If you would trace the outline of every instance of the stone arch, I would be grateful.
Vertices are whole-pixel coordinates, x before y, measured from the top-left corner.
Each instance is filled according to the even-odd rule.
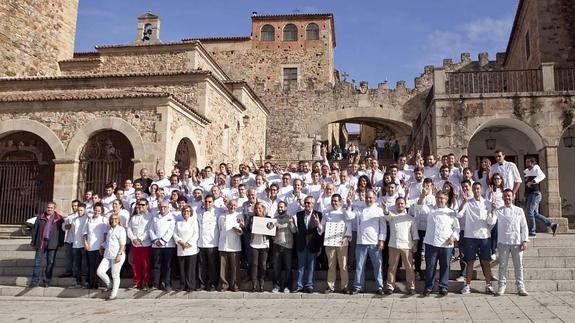
[[[103,118],[99,118],[94,120],[90,120],[87,124],[82,126],[74,136],[68,145],[66,152],[67,159],[78,160],[81,151],[90,138],[94,133],[106,130],[115,130],[122,133],[131,143],[134,153],[134,160],[140,161],[145,160],[145,147],[142,138],[137,129],[121,118],[113,117],[107,117]]]
[[[535,147],[537,151],[543,149],[546,145],[541,135],[529,125],[521,120],[509,118],[498,118],[496,119],[492,119],[484,123],[479,125],[468,137],[468,143],[477,134],[483,130],[492,127],[507,127],[515,129],[524,134],[529,138]]]
[[[411,130],[410,122],[404,119],[401,111],[397,110],[369,107],[364,108],[351,108],[332,111],[312,119],[309,125],[309,133],[313,135],[319,133],[323,127],[327,126],[328,124],[340,121],[353,120],[361,121],[362,120],[383,120],[388,121],[386,125],[396,133],[404,133],[409,134]]]
[[[49,128],[38,121],[23,119],[13,119],[9,120],[0,121],[0,136],[4,136],[13,132],[24,131],[32,133],[43,139],[51,149],[54,155],[55,159],[64,159],[66,154],[65,151],[64,146],[56,134]]]
[[[176,155],[177,150],[179,143],[183,140],[188,141],[191,146],[192,150],[191,154],[195,156],[196,166],[201,167],[205,165],[205,161],[203,152],[202,148],[199,144],[199,138],[196,133],[191,127],[187,126],[180,126],[174,133],[171,138],[168,153],[170,160],[173,160]]]

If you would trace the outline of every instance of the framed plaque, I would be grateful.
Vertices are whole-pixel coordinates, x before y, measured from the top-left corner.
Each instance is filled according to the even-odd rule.
[[[253,216],[252,219],[252,234],[260,234],[270,236],[275,236],[276,232],[277,225],[277,219],[270,218],[266,217],[261,217]]]

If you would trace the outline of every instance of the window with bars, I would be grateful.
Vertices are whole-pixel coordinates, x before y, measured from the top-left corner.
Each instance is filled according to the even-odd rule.
[[[271,25],[267,24],[262,27],[261,32],[260,40],[263,41],[274,41],[275,39],[275,28]]]
[[[298,30],[296,25],[292,24],[288,24],[284,27],[283,32],[283,40],[286,41],[297,41],[298,37]]]
[[[319,40],[319,27],[318,25],[314,23],[311,23],[307,25],[306,30],[306,40]]]
[[[283,87],[285,90],[296,89],[297,89],[298,68],[284,68],[283,71]]]

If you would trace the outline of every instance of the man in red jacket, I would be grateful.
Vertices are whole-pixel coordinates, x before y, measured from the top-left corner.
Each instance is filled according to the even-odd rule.
[[[31,246],[36,250],[33,273],[30,287],[36,287],[39,285],[41,276],[42,258],[46,253],[46,266],[43,279],[43,286],[48,287],[51,280],[57,249],[64,245],[64,232],[62,228],[63,219],[61,215],[55,212],[56,204],[53,202],[48,202],[45,212],[38,215],[34,224],[32,231],[32,237]]]

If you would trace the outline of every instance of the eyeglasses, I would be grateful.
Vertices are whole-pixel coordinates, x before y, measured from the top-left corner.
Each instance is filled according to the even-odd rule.
[[[305,202],[303,203],[305,204],[314,204],[311,202],[307,201]]]
[[[147,206],[147,204],[138,204],[138,206]]]

